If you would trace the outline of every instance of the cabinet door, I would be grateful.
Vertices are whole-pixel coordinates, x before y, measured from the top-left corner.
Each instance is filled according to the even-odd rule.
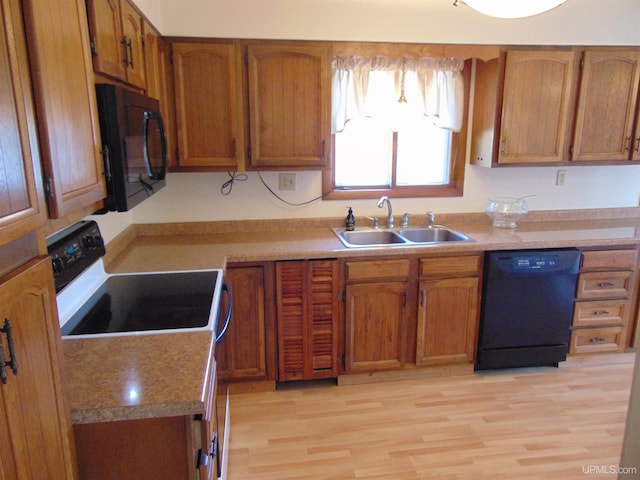
[[[475,359],[475,352],[476,334],[478,322],[478,294],[479,280],[475,277],[435,280],[428,280],[420,282],[420,301],[418,313],[418,320],[416,361],[417,365],[434,365],[464,363],[473,363]]]
[[[127,82],[140,88],[144,89],[146,85],[145,78],[145,65],[142,26],[142,17],[130,3],[125,0],[122,4],[122,28],[125,40],[126,53],[125,58],[127,65]]]
[[[305,380],[336,377],[338,373],[338,303],[338,265],[336,260],[306,260],[298,261],[277,262],[276,268],[277,312],[279,368],[279,381]]]
[[[557,162],[562,161],[566,151],[566,138],[570,121],[571,96],[574,76],[575,53],[571,51],[527,51],[516,50],[506,52],[502,117],[498,158],[498,163],[524,163]]]
[[[406,282],[377,282],[373,283],[351,284],[346,287],[346,324],[345,347],[345,368],[348,373],[364,371],[384,370],[401,368],[404,364],[405,352],[405,312],[407,305]]]
[[[233,294],[233,306],[232,315],[228,329],[222,342],[216,348],[216,355],[219,379],[261,379],[266,378],[265,307],[265,296],[264,271],[263,267],[235,267],[226,269],[225,278]]]
[[[94,71],[122,80],[126,80],[125,46],[123,42],[121,5],[120,0],[86,0],[92,51]]]
[[[228,43],[172,43],[178,141],[178,167],[187,170],[244,170],[244,139],[241,79],[241,57],[239,43],[233,41]]]
[[[249,44],[247,50],[250,126],[250,167],[323,168],[327,162],[330,98],[330,76],[328,46],[266,45]]]
[[[144,36],[146,92],[148,96],[158,99],[160,103],[160,109],[165,127],[166,140],[167,144],[167,153],[169,161],[169,165],[173,165],[173,159],[175,150],[174,141],[174,124],[173,95],[170,89],[170,69],[168,57],[168,45],[152,25],[145,21],[143,24]]]
[[[2,127],[0,142],[0,243],[7,243],[35,229],[44,222],[46,214],[41,183],[40,161],[36,133],[30,81],[20,3],[18,0],[3,2],[0,8],[0,123]]]
[[[29,263],[1,280],[0,289],[0,318],[11,321],[15,354],[19,368],[16,376],[7,368],[7,383],[0,386],[3,401],[0,424],[6,423],[10,445],[3,444],[7,433],[3,433],[2,462],[5,469],[17,472],[8,478],[33,479],[55,478],[60,479],[76,478],[75,463],[70,416],[61,377],[61,339],[56,310],[51,261],[47,256]],[[2,345],[6,360],[9,355],[7,335],[2,334]],[[12,453],[7,458],[8,449]]]
[[[77,212],[97,202],[101,202],[105,195],[104,169],[100,151],[101,146],[94,81],[88,38],[87,20],[84,0],[23,0],[33,79],[41,153],[45,176],[48,180],[49,217],[56,218]],[[65,28],[51,29],[51,25],[64,25]]]
[[[583,161],[629,160],[632,148],[635,156],[640,148],[640,137],[636,139],[632,132],[640,75],[640,51],[584,51],[582,77],[577,112],[575,136],[574,137],[572,160]]]

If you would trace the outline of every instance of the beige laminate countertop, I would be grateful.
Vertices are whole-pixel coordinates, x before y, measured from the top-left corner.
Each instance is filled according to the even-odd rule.
[[[466,234],[475,242],[427,246],[360,248],[348,248],[343,246],[330,228],[340,226],[341,219],[325,220],[289,220],[146,225],[134,225],[107,246],[106,267],[109,272],[122,272],[224,268],[228,263],[293,259],[363,257],[417,254],[424,255],[494,250],[568,247],[633,246],[640,244],[640,208],[563,212],[531,215],[532,221],[520,222],[515,230],[495,228],[480,214],[440,216],[436,221]],[[158,334],[92,339],[64,339],[63,344],[67,365],[67,375],[74,423],[84,423],[203,413],[207,366],[214,349],[213,334],[199,333]],[[425,225],[423,218],[412,218],[412,225]]]

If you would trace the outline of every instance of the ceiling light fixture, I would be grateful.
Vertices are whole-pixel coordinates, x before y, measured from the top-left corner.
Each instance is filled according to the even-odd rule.
[[[454,0],[453,5],[456,6],[463,4],[483,14],[500,18],[521,18],[536,15],[552,9],[564,3],[567,0]]]

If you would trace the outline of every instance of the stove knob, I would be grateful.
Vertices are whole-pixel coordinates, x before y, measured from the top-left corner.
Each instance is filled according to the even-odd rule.
[[[64,270],[64,265],[63,261],[59,258],[58,259],[57,257],[52,259],[52,265],[54,274],[58,274]]]
[[[83,243],[86,248],[93,249],[100,248],[102,245],[102,240],[101,236],[97,235],[88,235],[84,237],[83,238]]]

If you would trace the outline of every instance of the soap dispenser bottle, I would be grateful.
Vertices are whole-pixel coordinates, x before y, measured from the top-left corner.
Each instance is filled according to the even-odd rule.
[[[348,213],[346,218],[345,225],[347,231],[351,231],[355,230],[355,218],[351,207],[348,208]]]

